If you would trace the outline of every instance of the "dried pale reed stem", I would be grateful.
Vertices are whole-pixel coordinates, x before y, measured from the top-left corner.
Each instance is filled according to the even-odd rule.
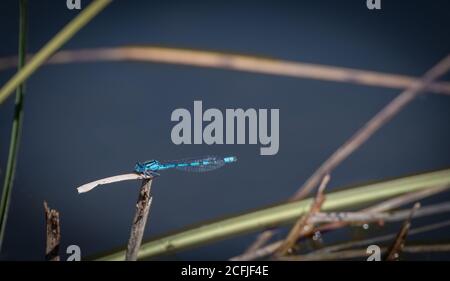
[[[49,208],[47,202],[44,201],[44,205],[46,225],[46,253],[45,257],[47,261],[60,261],[59,254],[59,249],[61,237],[60,231],[59,214],[57,210]]]
[[[78,193],[84,193],[90,191],[96,187],[100,185],[102,185],[123,181],[128,180],[147,179],[151,179],[152,177],[144,174],[130,173],[128,174],[123,174],[101,179],[91,182],[88,183],[78,187],[77,188]]]
[[[394,209],[407,204],[418,201],[436,194],[440,193],[449,189],[450,185],[444,185],[444,186],[422,190],[416,192],[412,192],[392,198],[384,201],[380,203],[365,209],[361,210],[361,212],[381,212]]]
[[[152,200],[151,193],[151,189],[152,179],[145,179],[143,180],[136,207],[136,212],[134,217],[127,249],[126,254],[126,261],[136,261],[144,232],[151,205]]]
[[[80,62],[113,61],[133,61],[187,65],[192,66],[214,68],[291,77],[348,83],[396,89],[404,89],[413,83],[417,82],[419,78],[403,75],[395,74],[332,66],[250,56],[208,51],[150,46],[124,46],[120,47],[73,50],[65,50],[57,53],[46,62],[52,64]],[[436,93],[450,95],[450,82],[436,82],[430,84],[427,90]],[[17,60],[13,57],[0,58],[0,70],[15,67]]]

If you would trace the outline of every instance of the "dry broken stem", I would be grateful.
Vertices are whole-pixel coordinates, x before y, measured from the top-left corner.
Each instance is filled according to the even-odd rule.
[[[414,215],[418,208],[420,208],[420,203],[416,203],[413,208],[412,208],[408,217],[403,224],[398,234],[393,243],[389,248],[385,257],[385,260],[389,261],[398,260],[399,256],[405,245],[405,242],[411,225],[411,221]]]
[[[309,234],[314,230],[314,226],[311,222],[311,218],[316,214],[320,212],[322,206],[325,200],[324,191],[331,177],[327,174],[323,178],[314,201],[313,202],[308,213],[300,217],[294,225],[286,238],[277,250],[275,255],[279,256],[286,255],[288,252],[296,243],[300,238]]]
[[[151,205],[152,200],[151,193],[151,189],[152,179],[143,179],[142,184],[136,206],[136,212],[133,221],[129,240],[126,253],[126,261],[136,261],[138,256],[139,249],[141,245],[143,236]]]
[[[46,250],[45,257],[47,261],[60,261],[59,254],[59,249],[61,237],[59,217],[59,213],[57,210],[49,208],[47,202],[44,201],[44,206],[46,225]]]

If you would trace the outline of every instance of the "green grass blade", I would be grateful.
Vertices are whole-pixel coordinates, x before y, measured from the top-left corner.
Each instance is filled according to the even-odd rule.
[[[291,222],[307,211],[311,202],[311,198],[299,201],[286,203],[271,207],[243,214],[206,224],[157,239],[143,244],[139,253],[138,258],[142,259],[205,244],[210,242],[235,236],[241,234]],[[322,209],[325,211],[347,208],[353,206],[381,200],[409,192],[430,188],[435,188],[450,184],[450,169],[432,172],[376,183],[370,184],[327,194],[326,200]],[[100,260],[124,260],[125,254],[124,249],[105,256],[98,258]]]
[[[15,103],[14,116],[11,132],[10,143],[7,164],[1,198],[0,205],[0,252],[3,243],[9,207],[13,185],[14,177],[20,143],[20,138],[22,129],[23,117],[23,105],[25,89],[25,84],[23,83],[17,87]],[[19,36],[18,59],[18,72],[22,69],[25,63],[26,55],[27,20],[28,16],[27,13],[27,0],[20,0],[19,5],[20,14],[19,17]]]
[[[64,44],[70,39],[84,26],[109,4],[113,0],[96,0],[90,4],[90,5],[83,9],[81,13],[78,15],[53,37],[50,41],[46,43],[34,57],[19,71],[0,89],[0,104],[2,104],[14,90],[30,76],[35,71],[52,55]]]

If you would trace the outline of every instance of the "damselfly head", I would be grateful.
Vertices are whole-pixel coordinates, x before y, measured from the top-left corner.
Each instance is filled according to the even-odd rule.
[[[135,172],[139,173],[143,173],[149,170],[154,171],[159,170],[157,169],[161,166],[160,165],[159,161],[155,160],[148,160],[150,161],[141,162],[137,162],[135,166]]]
[[[143,163],[137,162],[135,166],[134,171],[137,173],[143,173],[144,171],[144,167]]]

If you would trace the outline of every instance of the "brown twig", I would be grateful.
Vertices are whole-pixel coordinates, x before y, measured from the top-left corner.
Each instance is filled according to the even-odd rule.
[[[299,218],[290,231],[288,235],[276,252],[276,255],[283,255],[287,254],[289,250],[293,247],[300,238],[310,233],[315,228],[311,223],[311,219],[316,213],[320,212],[322,206],[325,200],[324,191],[331,177],[327,174],[323,178],[320,186],[318,190],[315,198],[312,204],[308,213]]]
[[[50,209],[46,201],[44,201],[44,205],[46,225],[46,253],[45,257],[47,261],[60,261],[59,254],[59,249],[61,237],[60,230],[59,216],[59,212],[54,209]]]
[[[250,252],[245,252],[237,256],[235,256],[229,259],[231,261],[248,261],[260,259],[267,257],[273,254],[278,249],[279,249],[283,242],[283,240],[279,240],[279,241],[274,242],[259,248]]]
[[[396,233],[392,233],[386,235],[374,237],[375,238],[370,238],[358,241],[352,241],[330,246],[317,250],[307,254],[308,255],[314,255],[324,253],[334,252],[356,247],[378,243],[391,240],[396,237]],[[420,227],[409,230],[409,236],[427,232],[450,226],[450,220],[445,221]],[[421,212],[421,209],[417,210]]]
[[[244,251],[243,255],[248,254],[250,254],[256,251],[258,251],[258,249],[262,249],[264,245],[265,245],[269,242],[273,235],[273,232],[277,231],[274,229],[270,230],[268,230],[264,231],[259,234],[258,235],[253,243]],[[280,242],[277,247],[278,247],[282,244]]]
[[[324,65],[273,59],[259,57],[207,51],[149,46],[121,46],[123,47],[74,50],[67,50],[58,52],[45,63],[56,64],[76,62],[115,61],[144,61],[149,62],[175,64],[224,69],[274,75],[348,83],[397,89],[403,89],[418,81],[417,77],[371,71]],[[429,90],[435,93],[450,95],[450,82],[439,82],[429,84]],[[0,70],[16,67],[17,59],[14,57],[2,57],[0,61]]]
[[[141,245],[142,239],[144,232],[152,200],[151,189],[152,179],[145,179],[143,180],[136,207],[136,212],[134,217],[127,249],[126,254],[126,261],[136,261],[138,256],[139,249]]]
[[[386,262],[387,261],[391,261],[398,260],[399,256],[405,245],[405,242],[411,225],[411,221],[417,209],[420,208],[420,203],[416,203],[412,209],[408,217],[403,224],[393,243],[389,248],[385,257]]]
[[[316,187],[323,176],[330,173],[351,154],[355,151],[371,137],[380,128],[389,121],[416,97],[428,87],[437,79],[446,73],[450,67],[450,55],[448,55],[423,75],[424,76],[418,81],[413,82],[399,95],[374,116],[361,128],[333,153],[307,180],[290,199],[291,201],[299,200],[305,197]],[[273,230],[266,230],[263,236],[268,241],[273,234]],[[253,243],[259,243],[258,241]]]
[[[254,242],[252,242],[248,248],[242,253],[242,256],[250,255],[259,249],[262,249],[272,238],[274,234],[277,230],[273,228],[271,229],[267,229],[257,235]]]
[[[286,261],[313,261],[336,260],[342,260],[355,258],[362,257],[367,257],[367,249],[354,249],[344,251],[327,253],[323,253],[315,255],[300,255],[279,257],[276,259]],[[408,246],[404,247],[403,252],[408,253],[419,253],[442,252],[450,252],[450,244],[435,244],[433,245],[416,245]],[[380,247],[381,253],[387,252],[387,247]]]

